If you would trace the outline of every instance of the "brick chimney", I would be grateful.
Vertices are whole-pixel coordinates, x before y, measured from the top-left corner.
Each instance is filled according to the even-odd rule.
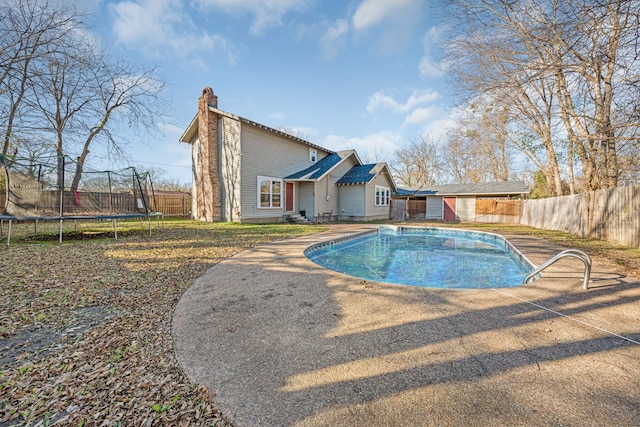
[[[196,184],[196,192],[197,208],[194,216],[198,219],[210,222],[221,220],[221,190],[218,151],[218,114],[208,107],[217,108],[217,97],[210,87],[205,87],[198,101],[198,137],[200,145],[200,149],[197,159],[198,182]]]

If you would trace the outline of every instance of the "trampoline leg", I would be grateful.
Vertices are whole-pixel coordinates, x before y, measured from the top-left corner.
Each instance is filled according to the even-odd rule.
[[[59,223],[59,244],[62,244],[63,234],[63,220],[64,219],[60,218]]]
[[[12,225],[12,220],[9,220],[8,228],[7,239],[7,245],[10,245],[11,227]]]
[[[150,218],[151,217],[147,216],[148,224],[149,235],[151,238],[151,225]]]
[[[117,240],[117,229],[116,220],[114,217],[113,221],[114,235],[115,240]]]

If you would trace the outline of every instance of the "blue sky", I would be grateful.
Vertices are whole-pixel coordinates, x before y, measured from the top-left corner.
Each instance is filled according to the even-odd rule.
[[[205,86],[210,86],[218,97],[220,109],[272,127],[287,127],[303,133],[310,141],[333,150],[355,148],[364,162],[390,161],[396,149],[423,133],[439,136],[450,122],[451,100],[442,69],[437,61],[442,28],[433,17],[434,12],[423,0],[367,0],[345,1],[323,0],[76,0],[78,10],[91,14],[90,28],[108,51],[142,65],[158,64],[160,75],[170,83],[165,96],[171,103],[161,135],[130,147],[128,153],[131,163],[163,168],[169,176],[184,182],[190,182],[190,148],[177,140],[196,113],[197,99]]]

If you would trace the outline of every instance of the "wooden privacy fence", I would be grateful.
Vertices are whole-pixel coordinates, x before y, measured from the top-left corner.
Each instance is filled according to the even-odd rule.
[[[71,192],[65,192],[65,196],[64,202],[68,212],[73,213],[80,213],[90,207],[92,211],[98,211],[108,210],[116,212],[119,211],[132,211],[136,202],[131,193],[92,193],[86,192],[80,193],[78,200]],[[185,217],[187,218],[191,216],[191,195],[156,195],[155,198],[156,205],[155,210],[163,213],[165,217]],[[55,192],[43,192],[44,202],[46,206],[53,206],[59,208],[59,193]],[[0,215],[5,205],[5,192],[0,192]],[[58,213],[56,209],[48,214],[54,215]],[[80,206],[76,206],[76,201],[80,202]],[[151,208],[153,211],[153,201],[151,201]]]
[[[631,247],[640,247],[640,186],[628,186],[583,193],[575,195],[533,200],[527,200],[524,205],[521,223],[539,228],[561,231],[585,237],[592,237]]]
[[[519,223],[522,212],[524,201],[520,200],[494,199],[476,199],[476,203],[475,222],[502,223]]]
[[[156,210],[163,213],[165,217],[183,217],[187,218],[191,216],[192,197],[188,195],[155,195],[156,206]]]
[[[426,212],[426,200],[408,200],[406,208],[407,210],[407,215],[409,219],[424,219]]]

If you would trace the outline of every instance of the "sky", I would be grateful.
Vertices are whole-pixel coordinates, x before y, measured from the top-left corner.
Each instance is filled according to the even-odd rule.
[[[191,180],[190,145],[179,142],[179,138],[197,112],[197,100],[205,86],[210,86],[217,96],[219,109],[271,127],[292,129],[311,142],[331,150],[355,149],[365,163],[391,160],[396,150],[423,134],[438,137],[451,122],[452,102],[443,67],[438,61],[443,28],[437,21],[435,11],[423,0],[147,0],[74,0],[78,10],[89,15],[89,29],[109,53],[124,57],[140,67],[158,65],[158,74],[170,84],[164,96],[169,102],[168,114],[154,136],[130,146],[127,153],[130,164],[165,169],[167,177],[187,183]]]

